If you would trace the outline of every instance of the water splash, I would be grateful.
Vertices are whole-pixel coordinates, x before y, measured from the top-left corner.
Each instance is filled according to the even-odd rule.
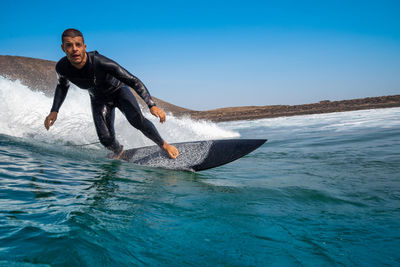
[[[0,133],[16,137],[30,138],[36,140],[49,143],[57,142],[61,143],[84,144],[93,142],[98,140],[96,134],[91,112],[90,101],[87,91],[81,90],[74,86],[71,86],[66,99],[61,109],[56,122],[50,131],[46,131],[43,125],[45,117],[47,116],[52,104],[52,98],[45,96],[43,92],[33,91],[29,88],[18,81],[11,81],[0,76],[0,100],[2,104],[0,107],[0,112],[2,116],[0,119]],[[167,122],[162,124],[145,109],[143,109],[144,115],[153,122],[163,138],[170,143],[179,142],[218,139],[232,138],[241,136],[235,131],[225,129],[212,122],[191,120],[190,118],[177,118],[170,114],[167,114]],[[137,147],[150,145],[154,145],[151,140],[147,139],[144,135],[130,125],[119,110],[117,109],[115,126],[117,137],[121,143],[128,147]]]

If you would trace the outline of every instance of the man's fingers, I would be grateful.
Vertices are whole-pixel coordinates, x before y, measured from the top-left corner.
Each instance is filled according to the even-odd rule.
[[[47,130],[49,130],[49,120],[47,116],[44,122],[44,125]]]
[[[51,113],[51,114],[47,116],[44,122],[44,125],[47,130],[49,130],[49,129],[55,122],[57,118],[57,114],[55,113]]]
[[[158,110],[158,113],[157,111],[156,115],[160,120],[161,123],[165,122],[166,117],[164,112],[160,110]]]
[[[159,108],[155,106],[153,106],[150,110],[153,115],[159,118],[161,123],[165,122],[166,118],[166,116],[164,112]]]
[[[163,123],[165,122],[166,118],[165,113],[163,112],[161,112],[160,116],[159,119],[160,117],[160,122]]]

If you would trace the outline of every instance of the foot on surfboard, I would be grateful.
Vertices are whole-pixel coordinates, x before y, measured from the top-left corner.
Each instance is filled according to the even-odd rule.
[[[178,157],[179,153],[176,147],[173,146],[168,144],[169,143],[164,142],[163,147],[162,145],[163,150],[167,153],[170,158],[174,159]]]
[[[108,154],[107,158],[108,156],[108,158],[117,160],[120,159],[120,158],[124,152],[124,149],[122,149],[118,154],[116,153],[112,153]]]

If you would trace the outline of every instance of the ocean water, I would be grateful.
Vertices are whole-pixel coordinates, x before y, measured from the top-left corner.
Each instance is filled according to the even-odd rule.
[[[44,130],[43,121],[53,101],[39,92],[33,92],[19,83],[0,78],[0,249],[0,266],[350,266],[400,266],[400,108],[361,111],[219,123],[167,117],[167,123],[162,125],[153,120],[163,137],[170,142],[230,138],[269,138],[267,143],[244,158],[218,168],[196,173],[140,167],[127,163],[105,159],[107,151],[97,144],[86,146],[73,146],[97,141],[91,116],[87,92],[72,89],[60,111],[58,120],[50,131]],[[117,138],[128,147],[137,147],[152,144],[130,127],[118,112],[116,122]]]

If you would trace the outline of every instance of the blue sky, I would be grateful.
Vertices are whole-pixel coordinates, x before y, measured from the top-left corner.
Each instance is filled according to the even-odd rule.
[[[290,104],[300,104],[316,102],[323,100],[337,100],[396,94],[400,94],[400,1],[207,1],[62,1],[15,1],[3,0],[0,19],[0,54],[26,56],[57,61],[64,55],[60,48],[60,36],[63,30],[71,27],[80,29],[84,34],[88,51],[95,50],[117,61],[144,82],[152,95],[179,106],[200,110],[232,106]]]

